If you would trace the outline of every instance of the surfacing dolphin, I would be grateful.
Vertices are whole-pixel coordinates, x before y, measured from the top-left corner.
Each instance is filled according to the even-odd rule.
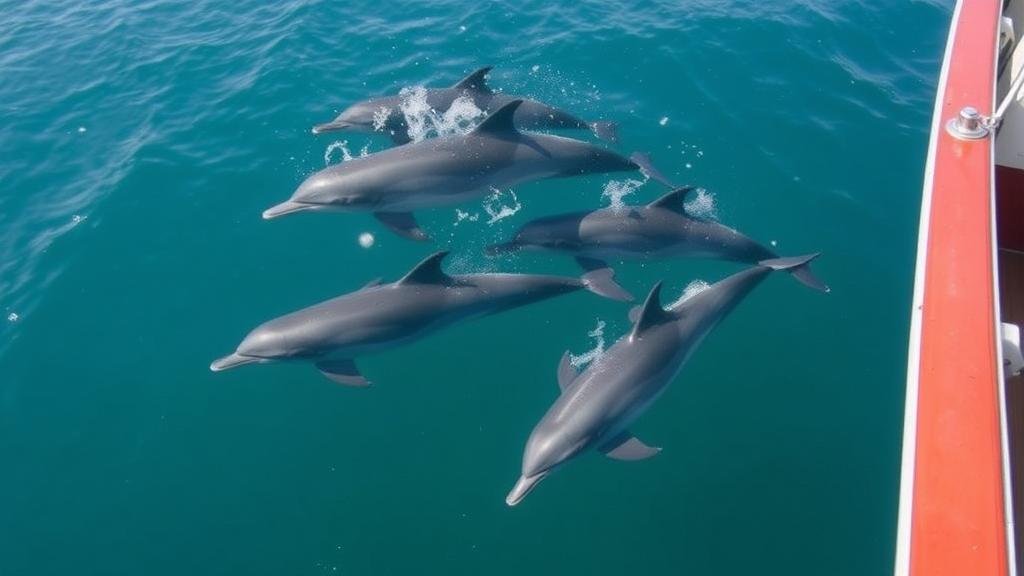
[[[617,140],[616,127],[613,122],[586,122],[567,112],[530,99],[496,93],[486,84],[486,77],[493,67],[488,66],[475,71],[450,88],[426,88],[426,102],[433,111],[443,112],[449,109],[456,99],[463,96],[468,97],[477,108],[485,112],[495,111],[514,100],[523,100],[522,104],[516,111],[514,120],[517,127],[529,130],[570,129],[588,129],[601,139],[613,142]],[[409,128],[402,110],[402,95],[394,95],[364,100],[353,104],[330,122],[315,126],[312,130],[314,134],[345,130],[368,133],[383,132],[389,135],[396,144],[404,144],[410,142]]]
[[[519,250],[553,251],[574,254],[578,263],[586,270],[608,268],[607,259],[628,259],[711,258],[754,264],[779,257],[773,251],[732,228],[688,213],[685,206],[686,196],[695,189],[688,186],[675,189],[649,204],[600,209],[595,211],[569,213],[539,218],[522,226],[511,241],[487,247],[488,254],[494,255]],[[788,270],[796,279],[812,288],[827,292],[829,288],[813,274],[807,264]]]
[[[597,173],[639,170],[669,185],[640,153],[628,159],[614,152],[582,141],[556,136],[518,131],[513,125],[513,115],[523,101],[515,100],[500,108],[469,133],[445,136],[393,148],[328,167],[308,177],[287,201],[265,211],[262,216],[267,219],[301,211],[322,211],[371,212],[390,229],[407,238],[425,241],[427,237],[415,221],[412,210],[455,204],[484,195],[492,187],[501,189],[534,180]]]
[[[707,335],[773,270],[788,270],[805,265],[817,255],[799,257],[772,259],[733,275],[690,297],[663,308],[660,301],[661,282],[655,285],[643,306],[635,308],[630,316],[635,323],[630,333],[624,336],[578,375],[570,363],[568,352],[563,355],[558,371],[558,383],[562,393],[533,430],[527,442],[522,463],[522,475],[506,498],[507,505],[515,506],[543,479],[554,469],[593,447],[615,460],[641,460],[656,454],[660,449],[647,446],[629,432],[629,426],[648,409],[679,373],[683,365]]]
[[[250,363],[289,360],[312,362],[326,377],[338,383],[355,386],[367,386],[370,382],[360,374],[354,362],[356,357],[396,347],[463,320],[493,314],[582,289],[613,299],[626,300],[629,296],[615,283],[610,269],[587,273],[581,278],[540,275],[486,273],[448,276],[440,266],[447,252],[437,252],[421,262],[397,282],[385,284],[374,282],[359,290],[266,322],[249,333],[233,353],[213,362],[210,367],[215,372]]]

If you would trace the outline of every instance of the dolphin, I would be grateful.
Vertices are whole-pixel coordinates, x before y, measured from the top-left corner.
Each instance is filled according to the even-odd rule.
[[[510,242],[488,246],[487,253],[494,255],[520,250],[552,251],[573,254],[584,269],[607,269],[606,259],[617,258],[625,259],[712,258],[753,264],[778,257],[773,251],[734,229],[687,212],[684,201],[695,188],[687,185],[671,191],[649,204],[599,209],[595,211],[569,213],[540,218],[527,223],[520,228]],[[791,268],[790,273],[801,282],[817,290],[828,292],[829,288],[814,275],[808,265]]]
[[[483,195],[490,187],[503,188],[539,179],[621,171],[641,170],[668,185],[667,180],[652,167],[644,154],[635,154],[629,159],[609,150],[582,141],[556,136],[522,132],[513,127],[513,116],[523,102],[515,99],[493,113],[471,132],[432,139],[393,148],[328,167],[309,176],[288,200],[265,211],[262,216],[266,219],[301,211],[369,211],[394,232],[411,239],[427,240],[411,212],[418,209],[459,203]]]
[[[442,111],[448,110],[456,99],[464,96],[469,98],[477,108],[485,112],[494,111],[519,98],[524,102],[515,112],[515,123],[518,128],[533,130],[562,129],[589,129],[599,138],[615,143],[617,139],[616,124],[604,121],[586,122],[569,113],[534,100],[496,93],[486,84],[486,77],[493,67],[488,66],[477,70],[449,88],[430,88],[426,90],[426,101],[431,110]],[[411,141],[404,114],[401,109],[402,95],[392,95],[364,100],[352,105],[330,122],[317,125],[311,130],[315,134],[345,130],[364,132],[387,132],[396,144],[404,144]]]
[[[629,427],[659,397],[706,336],[773,270],[789,270],[804,265],[818,255],[814,254],[800,257],[769,259],[720,281],[701,292],[663,308],[660,302],[661,282],[654,286],[644,304],[631,312],[632,329],[578,375],[565,352],[558,369],[558,382],[561,394],[533,430],[526,444],[522,464],[522,475],[506,498],[507,505],[515,506],[543,479],[554,469],[593,447],[616,460],[640,460],[653,456],[661,449],[648,446],[630,433]]]
[[[233,353],[213,362],[209,369],[219,371],[246,364],[282,360],[299,360],[313,363],[322,374],[337,383],[365,387],[371,383],[361,375],[354,361],[355,357],[393,348],[419,339],[435,331],[463,320],[493,314],[582,289],[613,299],[628,300],[628,295],[615,283],[611,269],[587,273],[580,279],[559,276],[487,273],[449,276],[440,266],[447,253],[442,251],[427,257],[398,281],[386,284],[374,281],[361,289],[263,323],[248,334]]]

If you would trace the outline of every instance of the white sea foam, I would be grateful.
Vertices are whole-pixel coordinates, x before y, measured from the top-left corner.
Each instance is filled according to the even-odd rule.
[[[506,191],[491,187],[492,194],[486,197],[482,205],[489,218],[487,224],[492,225],[519,212],[522,208],[522,205],[514,191],[510,189]],[[506,196],[510,196],[510,203],[506,203]]]
[[[474,104],[469,96],[460,96],[454,100],[448,110],[441,112],[434,110],[427,101],[427,89],[421,86],[401,89],[400,94],[401,100],[399,108],[404,117],[410,139],[415,142],[434,135],[439,136],[468,132],[475,124],[475,120],[484,115],[483,111]]]
[[[336,150],[340,150],[342,156],[341,161],[343,162],[351,160],[353,157],[349,149],[347,140],[339,140],[341,141],[336,141],[328,145],[324,153],[324,160],[325,166],[331,164],[332,156]]]
[[[591,349],[579,355],[570,354],[570,364],[574,367],[579,368],[596,360],[604,353],[605,347],[604,331],[605,322],[598,318],[596,327],[592,330],[588,332],[588,337],[594,339],[594,347]]]
[[[617,210],[622,209],[625,205],[624,198],[630,195],[636,190],[647,182],[647,177],[645,176],[644,180],[631,179],[621,180],[612,180],[606,183],[602,192],[602,198],[608,198],[610,207]]]
[[[373,129],[376,131],[382,131],[385,127],[388,119],[391,113],[391,109],[382,105],[381,107],[374,112],[373,119]]]
[[[717,209],[714,195],[703,188],[698,188],[690,201],[685,203],[685,208],[688,214],[707,219],[717,219]]]
[[[691,282],[687,285],[678,299],[669,306],[671,307],[678,306],[687,300],[709,288],[710,284],[705,281],[699,279]]]
[[[471,213],[460,209],[455,210],[456,219],[454,223],[457,227],[461,223],[465,221],[471,222],[475,222],[479,220],[480,213],[476,212]]]

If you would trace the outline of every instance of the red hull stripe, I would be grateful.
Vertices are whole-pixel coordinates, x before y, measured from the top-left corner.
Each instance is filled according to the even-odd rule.
[[[956,140],[945,131],[945,120],[955,117],[963,106],[974,106],[984,114],[991,114],[994,97],[994,63],[1000,5],[999,0],[962,0],[947,62],[946,83],[937,109],[942,121],[932,135],[934,148],[931,201],[928,206],[925,251],[919,254],[918,284],[923,282],[918,359],[912,506],[910,510],[909,573],[913,576],[1003,576],[1008,571],[1004,507],[998,357],[995,331],[997,306],[994,285],[992,189],[992,140],[970,141]],[[916,355],[912,341],[911,359]]]

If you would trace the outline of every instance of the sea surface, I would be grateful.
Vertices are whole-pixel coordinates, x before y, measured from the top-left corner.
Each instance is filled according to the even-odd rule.
[[[864,576],[889,573],[894,554],[905,359],[919,198],[931,109],[952,1],[692,0],[669,2],[582,2],[130,1],[0,1],[0,575],[615,575],[628,574]],[[767,279],[702,345],[664,396],[632,427],[638,437],[665,450],[646,462],[618,462],[590,453],[556,471],[516,508],[505,506],[529,432],[557,395],[556,366],[565,349],[584,360],[628,331],[627,306],[582,292],[447,329],[414,344],[359,360],[374,387],[358,390],[332,384],[306,364],[261,365],[212,374],[208,365],[264,320],[358,288],[374,278],[396,279],[433,250],[449,248],[448,271],[580,272],[569,257],[536,254],[496,260],[481,253],[529,219],[558,212],[651,201],[665,189],[629,173],[547,181],[496,191],[479,201],[419,213],[433,245],[399,239],[366,214],[301,214],[264,222],[261,211],[287,198],[304,177],[327,164],[391,146],[381,135],[312,135],[309,129],[358,99],[421,86],[446,86],[487,64],[494,89],[544,100],[588,118],[619,121],[622,153],[644,150],[671,179],[704,188],[694,208],[790,255],[822,251],[814,269],[833,289],[819,295],[782,274]],[[639,296],[663,279],[667,299],[743,268],[723,261],[617,263],[621,284]],[[450,118],[425,115],[428,127],[457,131]]]

